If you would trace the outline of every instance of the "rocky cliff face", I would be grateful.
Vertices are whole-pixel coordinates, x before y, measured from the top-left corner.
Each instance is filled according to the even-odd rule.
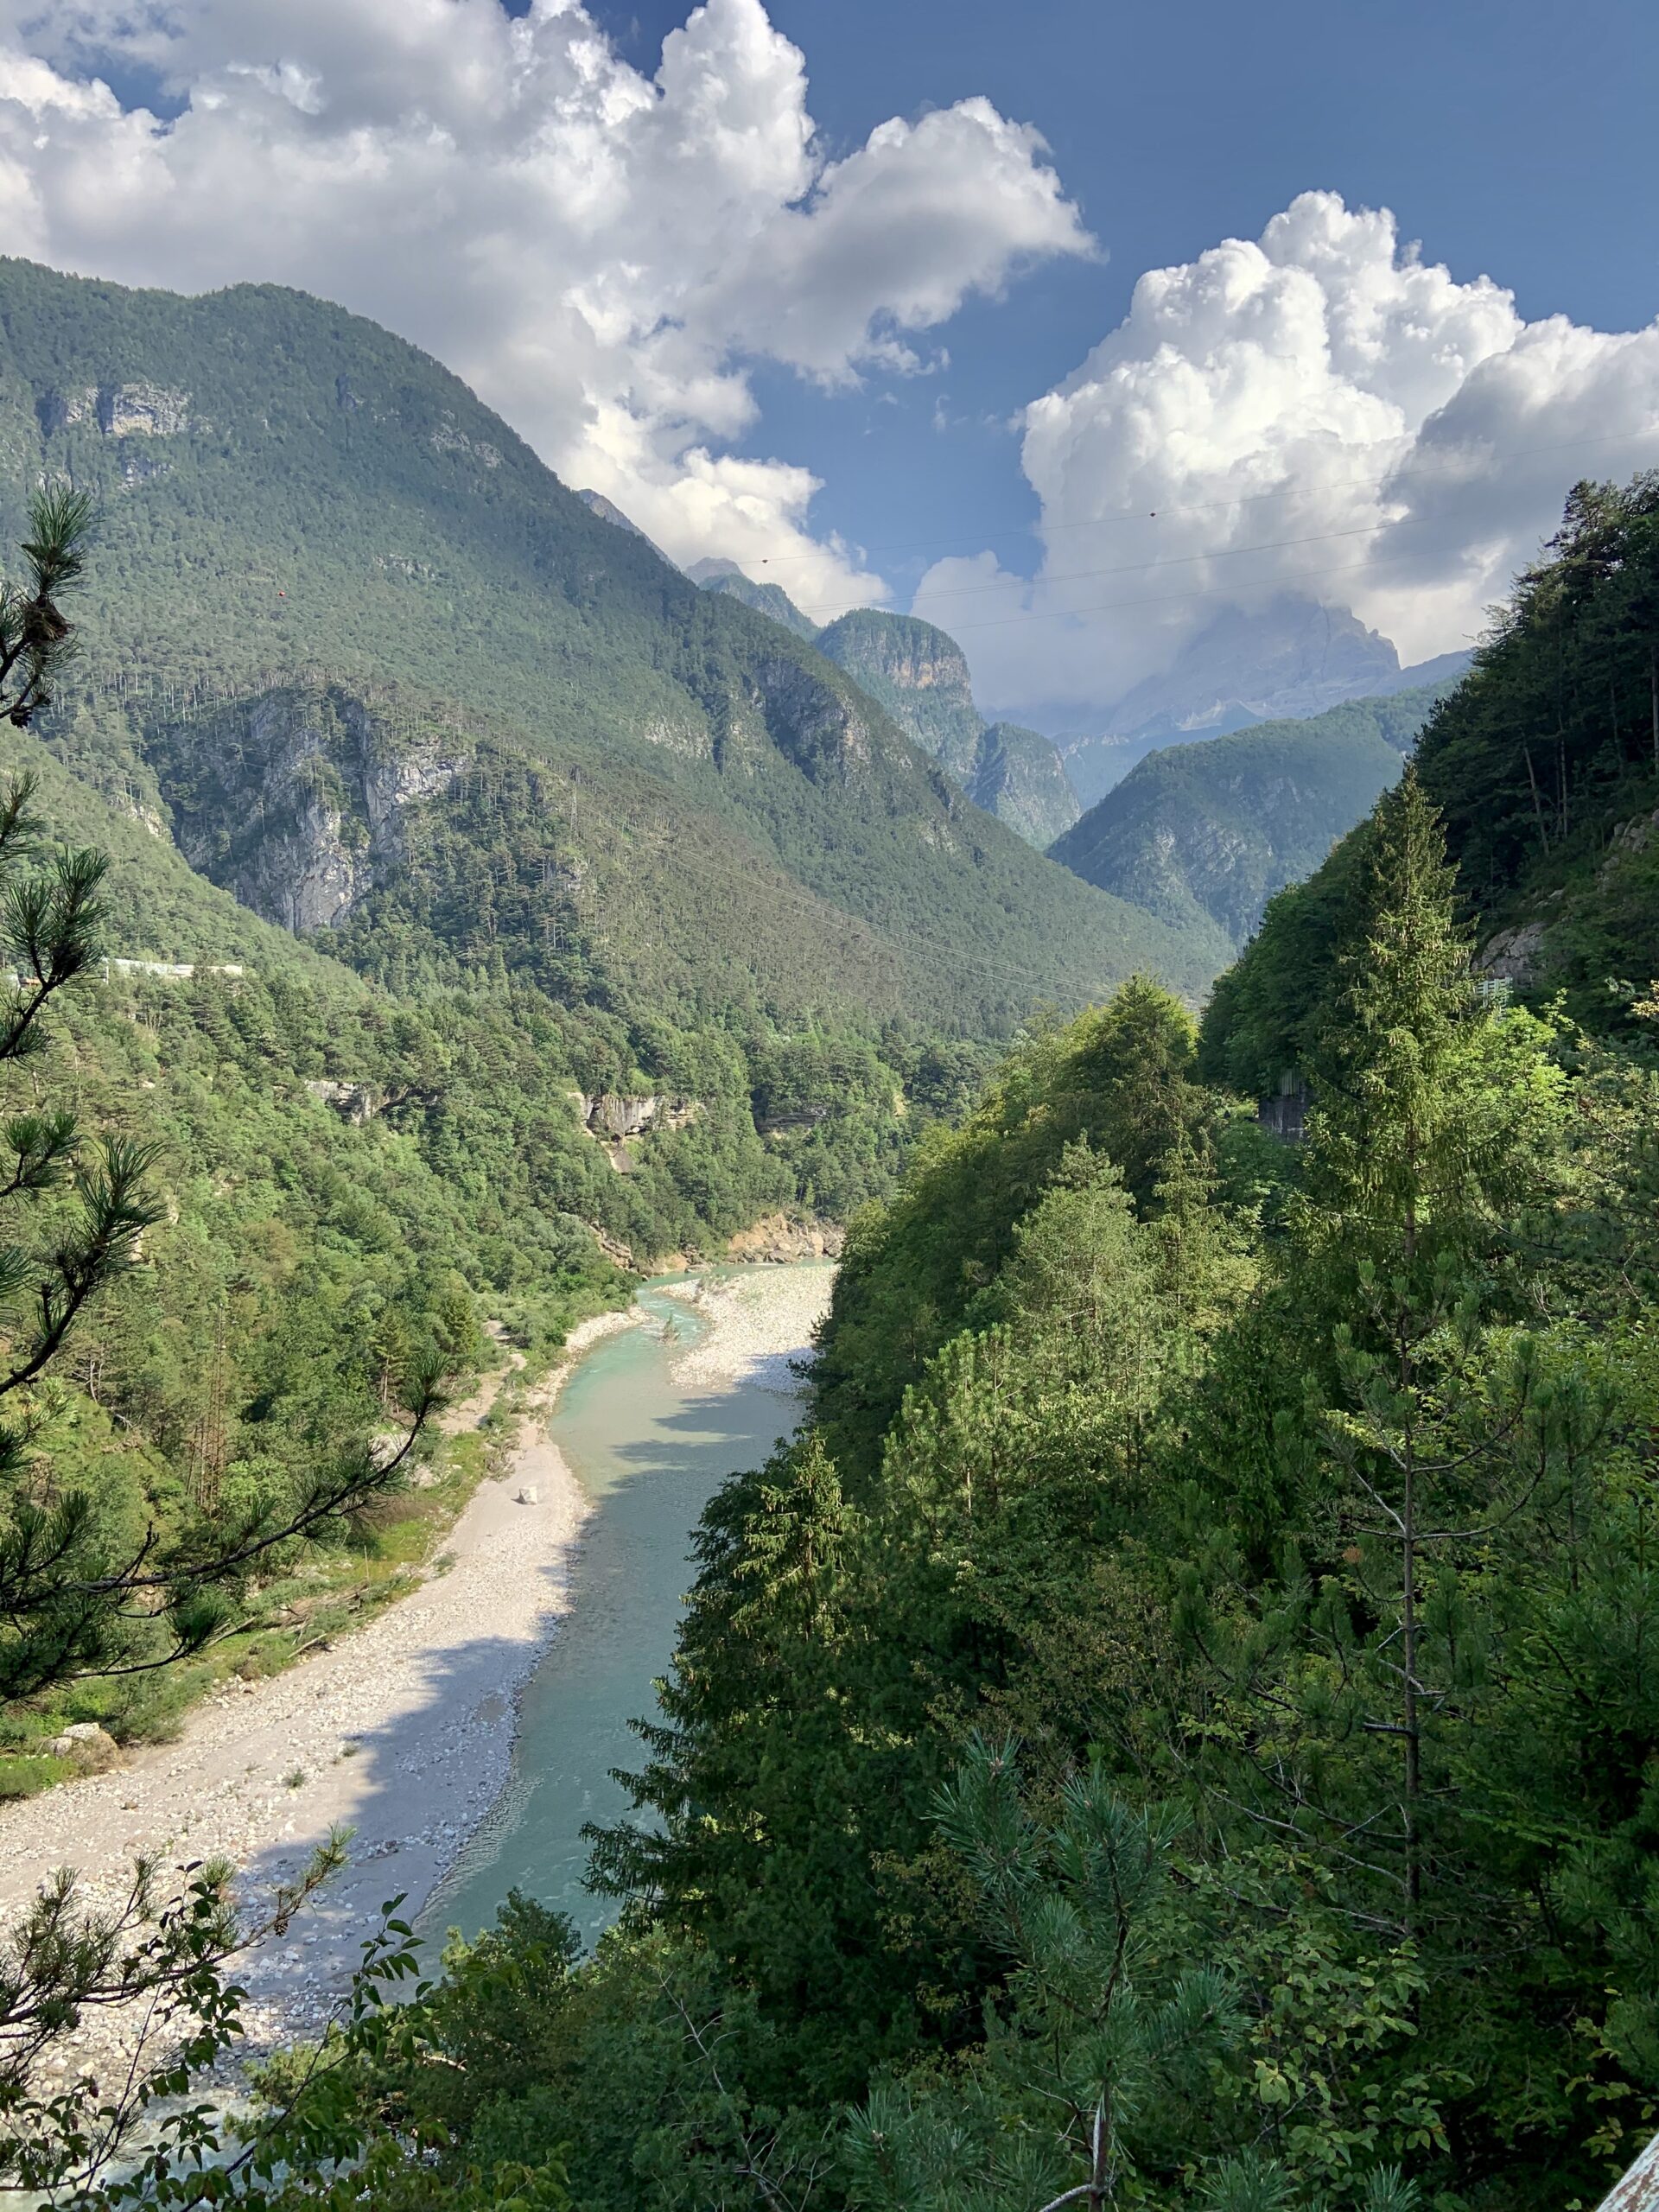
[[[781,657],[759,659],[753,664],[751,697],[758,724],[752,735],[764,734],[766,741],[815,783],[852,777],[872,766],[875,737],[871,721],[860,709],[855,691],[848,696],[804,664]]]
[[[961,649],[946,633],[923,621],[861,608],[847,614],[820,634],[818,647],[897,721],[911,739],[936,759],[964,787],[976,772],[984,724],[974,704],[969,668]]]
[[[94,424],[105,437],[175,435],[192,427],[189,394],[147,380],[100,385],[86,385],[46,391],[36,401],[36,412],[43,435],[49,437],[79,424]]]
[[[1045,849],[1074,823],[1082,811],[1053,744],[1039,734],[1013,723],[997,722],[984,732],[968,794],[976,804],[993,813],[1034,846]]]
[[[971,799],[1031,843],[1043,849],[1075,821],[1079,810],[1054,746],[1039,733],[1005,722],[988,727],[975,706],[967,659],[955,640],[927,622],[872,610],[855,610],[819,634],[818,647],[894,719],[912,741],[931,755]]]
[[[151,754],[173,816],[175,839],[190,864],[266,919],[300,932],[341,924],[404,855],[403,821],[410,805],[449,788],[466,758],[456,741],[397,730],[361,701],[336,686],[278,688],[225,709],[168,735]]]

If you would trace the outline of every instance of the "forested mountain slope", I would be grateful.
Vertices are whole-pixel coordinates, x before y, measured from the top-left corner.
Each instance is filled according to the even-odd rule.
[[[67,472],[101,496],[100,547],[86,604],[82,758],[125,753],[132,782],[166,818],[160,772],[183,779],[204,700],[263,727],[255,702],[308,672],[359,698],[371,684],[407,684],[455,726],[458,770],[480,722],[539,780],[537,847],[554,837],[600,896],[613,956],[673,924],[653,910],[652,841],[661,841],[701,925],[691,956],[705,1000],[752,1003],[823,934],[823,899],[847,933],[879,941],[880,1011],[918,1007],[982,1033],[1018,1018],[1035,997],[1083,1000],[1140,965],[1196,990],[1217,956],[1133,908],[1076,885],[964,799],[875,706],[809,645],[727,597],[700,591],[637,537],[602,521],[442,368],[386,333],[300,294],[251,286],[191,300],[84,282],[13,262],[0,270],[0,470],[14,535],[22,490],[41,472]],[[731,917],[728,890],[744,867],[790,889]],[[513,832],[463,868],[476,883],[512,855]],[[247,787],[226,797],[256,813],[264,770],[254,745]],[[463,786],[453,778],[421,798],[442,814]],[[575,816],[547,795],[579,783]],[[839,996],[842,1010],[865,1003],[857,977]]]
[[[1208,919],[1224,929],[1236,949],[1254,932],[1270,894],[1312,872],[1395,779],[1440,691],[1427,688],[1344,703],[1306,720],[1263,722],[1237,733],[1155,751],[1145,758],[1050,849],[1052,855],[1091,882],[1147,907],[1178,926]]]
[[[1441,811],[1464,913],[1474,933],[1484,973],[1540,1005],[1560,991],[1573,1016],[1597,1032],[1630,1035],[1659,968],[1659,480],[1649,474],[1623,486],[1580,485],[1545,557],[1522,578],[1467,674],[1430,714],[1414,754],[1425,793]],[[1370,831],[1362,824],[1308,880],[1272,900],[1258,938],[1218,986],[1204,1025],[1206,1065],[1241,1089],[1270,1090],[1315,1053],[1315,1010],[1341,950],[1340,917],[1365,866]]]
[[[732,597],[775,620],[798,636],[816,642],[820,626],[798,608],[780,585],[768,582],[754,582],[733,562],[711,558],[693,564],[687,573],[704,589]]]
[[[995,814],[1029,842],[1044,848],[1077,817],[1077,804],[1053,744],[1039,734],[1010,723],[987,724],[975,704],[966,658],[954,639],[929,622],[876,609],[861,608],[846,614],[818,633],[818,647],[944,768],[976,804]]]
[[[1599,2202],[1656,2127],[1659,1986],[1650,1930],[1658,1696],[1646,1649],[1654,1484],[1656,1058],[1607,1048],[1479,990],[1434,808],[1410,772],[1378,801],[1360,860],[1325,882],[1338,958],[1316,972],[1314,1109],[1304,1146],[1267,1138],[1245,1100],[1204,1084],[1185,1010],[1141,981],[1077,1021],[1027,1035],[959,1127],[939,1134],[849,1241],[803,1434],[711,1501],[674,1667],[632,1782],[639,1816],[598,1838],[594,1872],[630,1909],[588,1960],[556,1917],[520,1898],[466,1952],[395,2047],[365,2034],[316,2107],[325,2126],[346,2105],[423,2207],[452,2187],[539,2184],[550,2204],[605,2212],[750,2201],[837,2212],[1011,2212],[1090,2197],[1165,2212],[1537,2212]]]
[[[1650,1661],[1659,1323],[1651,1002],[1567,977],[1607,1034],[1481,988],[1476,935],[1547,889],[1545,945],[1643,954],[1652,915],[1619,904],[1648,844],[1605,831],[1659,805],[1637,679],[1654,670],[1654,486],[1586,493],[1407,771],[1306,887],[1281,893],[1205,1022],[1144,977],[1071,1021],[1034,1020],[970,1110],[917,1147],[897,1192],[854,1222],[801,1433],[711,1499],[659,1718],[641,1726],[632,1817],[595,1837],[592,1878],[626,1910],[587,1958],[570,1925],[521,1895],[404,2006],[366,1987],[342,2032],[268,2075],[259,2152],[271,2212],[354,2190],[402,2207],[640,2212],[764,2202],[772,2212],[1012,2212],[1090,2198],[1162,2212],[1541,2212],[1597,2202],[1659,2125],[1659,1965],[1652,1940],[1659,1688]],[[307,1446],[312,1370],[362,1406],[409,1330],[449,1326],[426,1270],[454,1233],[480,1275],[509,1268],[518,1216],[488,1210],[501,1145],[537,1174],[551,1113],[504,1131],[501,1101],[537,1096],[507,1053],[478,1071],[492,1007],[550,1008],[542,1081],[602,1018],[485,964],[428,1033],[358,977],[343,1022],[327,1013],[331,969],[308,954],[308,983],[113,982],[51,1067],[123,1129],[148,1127],[163,1095],[193,1172],[168,1168],[200,1311],[251,1330],[237,1480],[274,1483]],[[365,1134],[305,1087],[317,1037],[407,1086]],[[127,1405],[169,1411],[168,1375],[137,1299],[101,1348]],[[406,963],[430,983],[442,968],[442,846],[412,842]],[[1312,1086],[1306,1141],[1273,1141],[1244,1095],[1275,1051]],[[354,774],[375,751],[348,690],[264,702],[313,721]],[[177,820],[246,866],[200,754]],[[157,2197],[191,2192],[195,2141],[155,2155]],[[453,1232],[426,1180],[454,1166],[468,1217]],[[718,1163],[743,1130],[709,1110],[701,1122]],[[200,1463],[188,1446],[151,1469],[156,1490]],[[1533,747],[1558,734],[1554,805]],[[1475,872],[1460,886],[1440,810]]]

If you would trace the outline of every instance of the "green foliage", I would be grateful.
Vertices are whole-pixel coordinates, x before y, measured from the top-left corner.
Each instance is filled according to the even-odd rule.
[[[1624,486],[1580,484],[1544,558],[1522,576],[1464,678],[1430,714],[1414,756],[1425,793],[1442,814],[1449,855],[1459,870],[1459,904],[1480,949],[1503,957],[1499,974],[1540,1003],[1561,992],[1574,1019],[1593,1032],[1630,1033],[1636,1001],[1659,972],[1652,816],[1659,791],[1659,484],[1650,474]],[[1257,938],[1217,988],[1205,1021],[1205,1073],[1241,1090],[1274,1090],[1281,1074],[1307,1065],[1310,1015],[1328,993],[1368,833],[1363,825],[1339,844],[1307,881],[1271,900]]]
[[[99,499],[99,560],[86,589],[80,688],[60,698],[54,738],[93,765],[102,787],[162,822],[230,740],[248,772],[226,798],[238,827],[267,798],[258,746],[276,734],[295,681],[320,671],[350,696],[404,689],[460,766],[486,758],[524,795],[486,825],[465,778],[413,803],[451,849],[447,868],[480,917],[508,860],[539,910],[547,838],[582,865],[585,950],[626,1011],[652,1011],[660,970],[716,1016],[734,1002],[789,1029],[806,1013],[901,1014],[964,1034],[1005,1034],[1039,997],[1082,1005],[1141,965],[1196,993],[1216,963],[1141,911],[1081,885],[980,813],[849,679],[804,641],[726,594],[701,591],[639,537],[602,522],[452,376],[375,326],[280,287],[240,286],[193,300],[86,283],[12,260],[1,268],[0,445],[8,483],[67,474]]]
[[[1027,1041],[961,1130],[933,1138],[892,1206],[858,1225],[818,1372],[816,1428],[711,1505],[679,1655],[634,1789],[642,1818],[599,1840],[597,1873],[631,1900],[599,1989],[620,1956],[684,1945],[766,2036],[734,2041],[725,2086],[765,2105],[782,2138],[840,2126],[830,2201],[1030,2212],[1057,2200],[1176,2206],[1522,2208],[1595,2199],[1659,2118],[1659,1975],[1643,1918],[1651,1881],[1650,1683],[1637,1656],[1651,1571],[1651,1071],[1478,992],[1435,811],[1412,776],[1377,810],[1349,898],[1339,962],[1310,1013],[1311,1135],[1265,1217],[1224,1106],[1199,1086],[1180,1009],[1137,984],[1103,1014]],[[548,2102],[543,2139],[587,2125],[575,2084]],[[1025,1743],[1020,1787],[995,1743],[1013,1728]]]
[[[1272,895],[1314,870],[1400,773],[1401,761],[1446,688],[1441,685],[1348,702],[1303,721],[1267,722],[1224,736],[1162,748],[1146,756],[1051,848],[1052,855],[1084,877],[1188,929],[1217,925],[1236,950],[1253,934]]]
[[[723,995],[630,929],[608,948],[571,898],[569,770],[524,697],[484,699],[460,778],[335,938],[372,983],[298,948],[286,969],[169,980],[119,969],[52,1026],[35,1062],[123,1141],[160,1142],[156,1313],[111,1299],[102,1356],[156,1459],[98,1489],[114,1529],[194,1464],[159,1440],[211,1315],[237,1373],[233,1511],[258,1514],[429,1337],[455,1351],[491,1310],[547,1330],[608,1284],[561,1230],[575,1217],[699,1237],[793,1185],[861,1196],[803,1433],[711,1501],[660,1720],[642,1727],[632,1817],[594,1839],[594,1878],[623,1899],[621,1923],[586,1960],[558,1920],[522,1898],[403,2007],[377,1999],[413,1967],[394,1923],[330,2039],[270,2069],[250,2151],[224,2188],[192,2171],[208,2125],[186,2099],[140,2172],[88,2202],[376,2203],[1047,2212],[1064,2202],[1181,2212],[1534,2212],[1597,2201],[1659,2122],[1654,1494],[1659,1415],[1659,1076],[1635,988],[1603,1038],[1483,992],[1471,962],[1490,896],[1517,897],[1571,860],[1585,822],[1645,789],[1629,733],[1647,640],[1648,488],[1576,499],[1567,536],[1433,728],[1410,773],[1301,892],[1281,893],[1205,1025],[1144,976],[1080,1018],[1035,1020],[957,1127],[979,1050],[887,1013],[786,999],[757,948]],[[712,595],[646,671],[619,602],[552,565],[617,683],[616,760],[645,777],[628,715],[684,699],[693,643],[716,753],[650,772],[809,885],[882,933],[939,913],[880,839],[799,857],[851,771],[840,684]],[[433,734],[340,684],[264,687],[167,721],[142,704],[131,758],[232,877],[247,747],[315,735],[296,800],[374,835],[363,776]],[[201,2030],[165,2094],[236,2045],[218,1924],[174,1942]],[[477,415],[399,416],[467,480],[510,540],[528,465],[479,460]],[[1519,858],[1513,734],[1551,710],[1566,759],[1534,860]],[[571,1097],[643,1089],[702,1108],[611,1161]],[[1306,1143],[1274,1153],[1235,1095],[1294,1074],[1310,1086]],[[867,721],[887,819],[977,837],[962,810],[904,815],[893,797],[920,767]],[[141,1926],[45,1931],[110,1986]],[[8,1100],[19,1175],[49,1173],[56,1125]],[[1560,949],[1613,912],[1599,891],[1560,900]],[[366,1084],[381,1109],[353,1123],[305,1086]],[[1597,740],[1589,669],[1611,674],[1612,745]],[[363,437],[393,474],[381,405]]]
[[[962,1128],[926,1145],[890,1211],[880,1220],[855,1224],[836,1287],[834,1324],[817,1375],[818,1407],[838,1456],[862,1462],[926,1361],[961,1325],[1011,1249],[1016,1224],[1059,1166],[1068,1145],[1087,1141],[1119,1163],[1130,1195],[1144,1211],[1155,1208],[1157,1186],[1181,1141],[1207,1141],[1218,1122],[1214,1103],[1193,1080],[1193,1027],[1187,1012],[1154,983],[1136,978],[1109,1005],[1067,1028],[1043,1027],[1027,1037]]]

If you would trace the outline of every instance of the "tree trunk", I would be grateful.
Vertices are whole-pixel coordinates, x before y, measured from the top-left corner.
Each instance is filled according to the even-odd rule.
[[[1405,1463],[1402,1506],[1402,1633],[1403,1677],[1402,1715],[1405,1751],[1404,1839],[1405,1854],[1406,1930],[1408,1937],[1414,1935],[1421,1893],[1418,1812],[1421,1783],[1417,1693],[1415,1673],[1417,1649],[1414,1471],[1409,1446]]]

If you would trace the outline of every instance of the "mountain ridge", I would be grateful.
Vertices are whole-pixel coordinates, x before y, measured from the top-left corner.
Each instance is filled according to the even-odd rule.
[[[663,875],[641,843],[665,837],[686,874],[715,846],[734,855],[715,875],[729,885],[746,848],[794,887],[772,905],[766,983],[748,966],[749,942],[690,941],[702,1000],[747,1001],[786,976],[794,900],[823,902],[879,939],[889,983],[875,1010],[945,1006],[969,1029],[1007,1027],[1036,995],[1083,1001],[1137,966],[1154,965],[1195,992],[1219,955],[1120,902],[1065,887],[1071,880],[969,804],[843,671],[762,614],[688,582],[640,538],[598,517],[442,366],[372,324],[282,287],[242,286],[193,299],[92,283],[14,261],[0,264],[0,455],[7,463],[0,525],[22,523],[16,486],[66,470],[103,498],[102,543],[86,599],[88,684],[79,703],[110,724],[101,747],[156,798],[155,759],[183,757],[162,735],[180,696],[280,690],[310,668],[351,685],[398,683],[497,729],[531,768],[575,784],[581,838],[601,841],[613,972],[666,919],[650,902]],[[929,945],[935,937],[955,948],[959,979]],[[106,677],[125,687],[121,713],[99,686]],[[723,902],[711,879],[701,907],[718,917]]]
[[[871,608],[853,609],[818,632],[817,647],[903,727],[914,741],[943,766],[974,802],[1003,819],[1029,842],[1045,848],[1076,818],[1077,809],[1055,747],[1039,734],[1013,722],[988,723],[976,705],[967,658],[955,639],[923,619]]]
[[[1232,733],[1151,751],[1050,848],[1051,855],[1090,880],[1146,906],[1178,926],[1202,917],[1224,929],[1236,950],[1252,935],[1273,893],[1312,873],[1393,781],[1428,715],[1449,687],[1442,683],[1344,703],[1313,718],[1260,722]]]
[[[1448,652],[1414,666],[1402,666],[1392,641],[1361,623],[1348,608],[1294,593],[1281,593],[1258,613],[1225,607],[1185,644],[1170,669],[1144,679],[1109,709],[1101,729],[1059,741],[1066,771],[1085,806],[1093,804],[1139,761],[1160,746],[1195,741],[1262,723],[1307,720],[1344,702],[1448,682],[1469,666],[1469,652]]]

